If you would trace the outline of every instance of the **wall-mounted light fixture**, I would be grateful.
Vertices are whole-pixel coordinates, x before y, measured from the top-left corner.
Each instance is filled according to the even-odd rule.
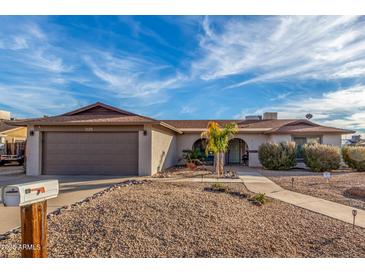
[[[148,135],[147,134],[147,130],[144,130],[143,133],[144,136]]]
[[[30,130],[29,134],[30,136],[34,136],[34,131],[32,130]]]

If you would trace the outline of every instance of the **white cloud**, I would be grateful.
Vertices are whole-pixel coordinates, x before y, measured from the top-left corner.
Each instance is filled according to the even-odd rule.
[[[4,37],[0,37],[0,49],[17,50],[24,49],[28,48],[28,39],[26,36],[22,35],[14,35],[16,36]]]
[[[257,115],[267,111],[275,111],[279,112],[279,118],[299,118],[303,119],[307,113],[313,114],[313,120],[331,126],[352,129],[360,129],[361,131],[365,131],[365,86],[360,85],[346,89],[342,89],[325,93],[317,97],[306,98],[298,96],[292,98],[288,101],[278,106],[256,110]],[[244,111],[237,116],[243,117],[248,113]]]
[[[156,94],[164,90],[178,87],[185,78],[185,77],[177,73],[173,75],[163,76],[159,73],[161,70],[165,70],[166,66],[148,61],[140,58],[128,56],[116,57],[108,53],[99,53],[97,57],[86,56],[84,60],[91,70],[99,79],[108,84],[107,88],[112,92],[123,97],[148,97]]]
[[[190,114],[196,111],[195,110],[195,109],[189,106],[183,106],[180,111],[181,114]]]
[[[273,101],[283,100],[289,97],[292,93],[290,92],[285,92],[281,93],[273,97],[269,97],[271,98],[268,100]]]
[[[18,62],[26,66],[31,70],[42,70],[53,73],[62,73],[72,71],[72,66],[67,66],[64,61],[60,53],[60,50],[53,46],[51,42],[49,41],[45,32],[41,28],[41,27],[34,22],[22,21],[17,21],[17,25],[7,24],[5,28],[0,30],[0,49],[11,50],[8,54],[10,56]]]
[[[63,59],[60,57],[54,55],[43,50],[37,50],[33,52],[33,54],[29,56],[29,60],[24,61],[30,65],[29,61],[34,66],[52,72],[57,73],[61,73],[68,72],[72,70],[72,67],[70,66],[65,65]]]
[[[192,66],[192,74],[205,80],[217,79],[233,75],[246,75],[249,79],[229,86],[232,88],[255,82],[276,81],[292,77],[304,79],[326,79],[355,77],[364,76],[365,48],[365,19],[354,16],[275,16],[273,17],[263,17],[258,20],[250,20],[230,19],[221,26],[221,30],[214,31],[207,18],[203,19],[202,26],[205,34],[200,40],[201,53],[202,57],[194,62]]]
[[[74,98],[67,90],[54,88],[47,86],[15,85],[9,85],[1,84],[0,87],[1,101],[1,105],[6,106],[6,108],[15,110],[14,114],[17,118],[32,115],[30,116],[39,117],[45,115],[64,113],[80,106],[80,101]]]

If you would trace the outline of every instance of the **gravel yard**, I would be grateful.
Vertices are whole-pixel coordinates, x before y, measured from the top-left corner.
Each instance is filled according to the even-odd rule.
[[[365,257],[365,230],[357,227],[353,230],[351,225],[302,209],[274,200],[260,207],[252,204],[247,200],[224,193],[202,191],[211,184],[201,183],[175,183],[147,182],[143,184],[117,188],[88,201],[65,210],[58,215],[49,216],[49,257],[56,257]],[[1,247],[19,243],[20,234],[14,234],[0,242],[0,257],[9,256],[19,256],[19,252],[6,250]],[[242,183],[227,184],[234,191],[247,192]]]
[[[365,189],[365,172],[352,172],[348,171],[340,172],[333,172],[328,184],[322,173],[305,172],[301,171],[298,172],[294,171],[275,171],[261,170],[262,174],[268,177],[283,188],[329,200],[350,206],[362,209],[365,209],[365,198],[353,197],[346,194],[346,190],[353,187],[359,187]],[[293,188],[292,189],[291,178],[294,178]]]

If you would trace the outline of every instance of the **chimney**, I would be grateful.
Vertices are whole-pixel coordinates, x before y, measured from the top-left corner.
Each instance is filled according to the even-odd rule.
[[[6,111],[0,110],[0,120],[10,120],[10,112]]]
[[[263,120],[274,120],[278,119],[278,113],[276,112],[264,112],[263,115]]]
[[[358,135],[352,135],[351,140],[352,143],[356,143],[360,142],[360,137],[362,136]]]

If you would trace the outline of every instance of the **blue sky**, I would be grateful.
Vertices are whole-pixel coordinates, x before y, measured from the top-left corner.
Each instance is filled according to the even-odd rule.
[[[354,129],[365,133],[365,17],[351,17],[286,16],[152,16],[0,16],[0,109],[10,110],[15,117],[33,117],[59,114],[96,101],[100,101],[134,112],[160,119],[185,119],[238,118],[250,114],[260,114],[265,111],[279,111],[279,118],[302,118],[309,112],[314,115],[313,120],[328,125]]]

